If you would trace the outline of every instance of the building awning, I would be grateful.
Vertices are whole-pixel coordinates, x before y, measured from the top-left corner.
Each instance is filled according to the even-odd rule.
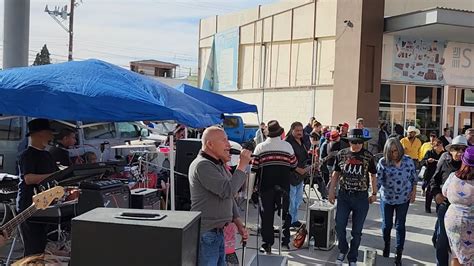
[[[401,36],[415,36],[418,38],[427,39],[431,39],[435,38],[441,40],[468,43],[474,43],[474,11],[452,9],[440,7],[437,7],[432,9],[414,12],[385,18],[385,23],[384,30],[385,34]]]

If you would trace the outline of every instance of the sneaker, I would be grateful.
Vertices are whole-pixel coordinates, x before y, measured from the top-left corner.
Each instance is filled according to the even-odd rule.
[[[262,253],[271,254],[271,246],[265,243],[261,245],[260,252]]]
[[[291,227],[298,228],[303,224],[299,221],[297,221],[293,223],[292,222]]]
[[[336,262],[338,264],[343,264],[344,260],[345,260],[346,254],[342,253],[339,253],[337,257]]]
[[[291,250],[290,249],[289,243],[282,243],[281,247],[282,245],[282,250],[287,251]]]

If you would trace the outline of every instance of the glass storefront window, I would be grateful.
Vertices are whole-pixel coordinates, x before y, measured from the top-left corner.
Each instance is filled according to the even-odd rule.
[[[380,101],[381,102],[388,102],[401,103],[405,102],[405,86],[403,85],[389,84],[381,84]]]
[[[464,134],[466,130],[473,127],[473,125],[474,113],[469,111],[461,111],[460,113],[459,111],[458,122],[458,129],[457,133],[460,134]]]
[[[458,87],[457,99],[458,97],[457,105],[460,106],[474,106],[474,90],[472,89],[459,89]]]
[[[395,132],[402,133],[403,135],[404,121],[404,105],[398,104],[383,104],[383,103],[379,105],[379,120],[388,122],[389,126],[389,132],[393,133]]]
[[[407,103],[426,104],[441,104],[441,95],[442,89],[437,87],[432,87],[412,86],[407,86]]]
[[[437,106],[410,105],[408,104],[406,114],[406,127],[413,125],[417,127],[421,131],[421,135],[425,137],[428,136],[431,131],[436,131],[439,135],[441,116],[441,107]]]

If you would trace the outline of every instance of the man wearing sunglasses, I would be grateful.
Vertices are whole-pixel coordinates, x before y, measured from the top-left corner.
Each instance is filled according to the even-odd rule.
[[[338,247],[340,251],[336,263],[341,264],[344,262],[346,255],[350,265],[357,265],[358,250],[361,240],[363,226],[369,209],[369,205],[377,200],[377,191],[376,168],[373,155],[363,147],[363,143],[370,139],[364,135],[363,129],[350,129],[348,136],[350,147],[339,151],[336,157],[333,174],[331,178],[329,193],[329,200],[331,204],[335,204],[335,189],[340,181],[340,188],[338,196],[338,201],[336,213],[336,230],[339,244]],[[352,237],[350,249],[346,238],[346,227],[352,211]],[[369,187],[371,187],[371,196],[368,196]]]
[[[468,142],[465,136],[461,135],[456,137],[452,141],[452,143],[446,146],[446,152],[442,154],[437,164],[436,170],[431,180],[431,192],[433,196],[435,196],[437,215],[438,218],[436,223],[435,230],[432,240],[436,250],[436,255],[437,265],[441,266],[448,265],[449,259],[449,244],[444,224],[444,218],[450,203],[443,195],[441,189],[444,183],[450,174],[460,169],[462,162],[462,155],[468,146]]]

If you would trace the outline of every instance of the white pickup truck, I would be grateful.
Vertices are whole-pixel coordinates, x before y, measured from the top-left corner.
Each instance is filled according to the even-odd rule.
[[[149,132],[145,126],[135,122],[115,122],[93,123],[68,121],[52,120],[51,123],[52,128],[58,131],[63,128],[68,127],[76,130],[77,134],[77,140],[76,147],[69,150],[71,157],[80,156],[86,152],[91,151],[95,153],[98,159],[102,158],[105,161],[114,158],[117,151],[110,147],[117,145],[123,145],[126,141],[136,140],[142,137],[148,138]],[[0,115],[0,172],[15,174],[17,173],[17,161],[20,151],[27,147],[26,137],[27,121],[30,121],[26,117],[6,116]],[[101,152],[100,147],[102,143],[107,143],[103,153]],[[156,136],[160,134],[153,134],[154,138],[159,141]],[[163,132],[164,135],[169,132]]]

